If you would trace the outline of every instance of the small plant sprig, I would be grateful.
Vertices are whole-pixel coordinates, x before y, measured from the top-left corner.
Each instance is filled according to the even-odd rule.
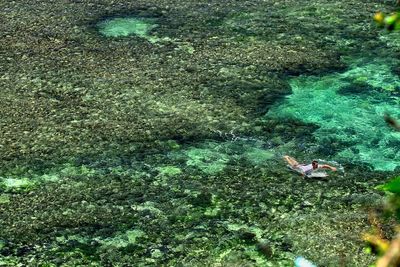
[[[369,220],[375,229],[375,233],[372,234],[368,233],[364,233],[362,239],[370,245],[379,257],[375,264],[376,267],[381,267],[400,266],[400,229],[397,225],[396,230],[397,234],[390,242],[386,237],[380,226],[379,218],[375,215]],[[377,186],[377,189],[384,191],[388,194],[388,204],[386,208],[388,212],[392,214],[396,217],[397,221],[400,221],[400,176],[399,176],[382,185]]]

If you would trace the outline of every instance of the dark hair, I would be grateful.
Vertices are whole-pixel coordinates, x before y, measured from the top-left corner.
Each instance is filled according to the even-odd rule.
[[[318,164],[318,161],[317,160],[313,160],[312,163],[314,163]]]

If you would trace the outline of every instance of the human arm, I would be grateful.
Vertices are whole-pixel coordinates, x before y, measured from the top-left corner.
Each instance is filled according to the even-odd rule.
[[[338,168],[325,164],[321,165],[319,165],[319,168],[333,170],[331,171],[336,171],[337,169]]]

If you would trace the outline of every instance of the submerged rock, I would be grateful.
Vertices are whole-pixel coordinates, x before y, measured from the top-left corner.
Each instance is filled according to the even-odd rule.
[[[261,242],[260,241],[257,245],[258,252],[259,250],[264,256],[268,258],[272,257],[273,253],[273,251],[270,245],[265,241]]]

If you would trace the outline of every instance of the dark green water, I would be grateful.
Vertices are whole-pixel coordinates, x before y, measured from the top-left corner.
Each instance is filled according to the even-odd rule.
[[[360,234],[371,230],[367,211],[384,203],[384,195],[373,188],[399,174],[400,153],[400,135],[385,124],[383,117],[386,113],[399,119],[399,34],[378,29],[372,22],[372,15],[379,10],[388,11],[396,9],[389,1],[166,1],[117,1],[83,2],[1,1],[0,78],[0,266],[292,266],[296,256],[303,256],[321,266],[368,266],[376,257],[364,252]],[[305,179],[288,169],[281,157],[287,154],[305,163],[317,158],[340,169],[325,179]]]

